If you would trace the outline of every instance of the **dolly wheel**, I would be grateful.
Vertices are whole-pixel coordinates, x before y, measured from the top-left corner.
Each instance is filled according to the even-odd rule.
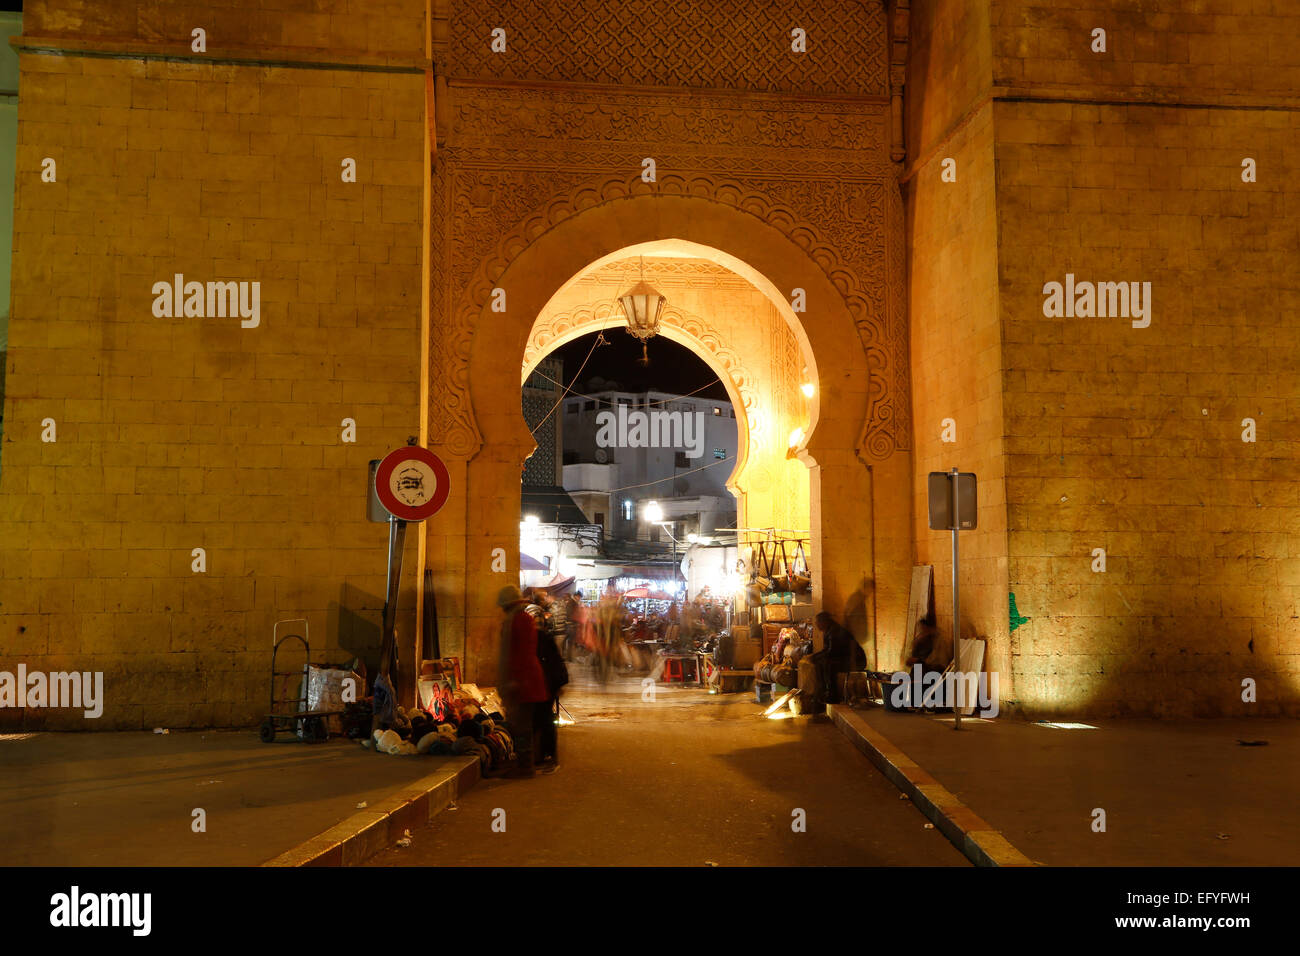
[[[262,742],[269,743],[274,741],[276,734],[276,730],[273,719],[267,718],[262,724],[260,730],[260,738]]]

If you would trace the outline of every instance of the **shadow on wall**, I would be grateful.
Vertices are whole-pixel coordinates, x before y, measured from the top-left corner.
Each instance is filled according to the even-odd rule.
[[[1139,588],[1124,584],[1105,587],[1106,603],[1091,617],[1033,615],[1024,606],[1018,610],[1029,617],[1016,634],[1029,634],[1022,644],[1052,648],[1052,653],[1013,656],[1019,711],[1032,720],[1068,717],[1123,718],[1210,718],[1295,716],[1300,713],[1300,678],[1284,664],[1287,635],[1295,623],[1281,611],[1271,613],[1252,597],[1208,590],[1189,606],[1161,596],[1143,602]],[[1253,681],[1254,701],[1243,700],[1245,680]]]
[[[863,649],[867,660],[867,668],[873,670],[877,669],[877,644],[871,629],[871,618],[868,601],[874,582],[871,578],[863,577],[859,585],[846,599],[841,622],[854,636]]]
[[[378,669],[382,635],[382,613],[384,601],[383,597],[365,591],[345,582],[340,588],[340,601],[330,606],[329,633],[326,647],[340,647],[345,655],[358,657],[364,662],[368,675],[374,675]]]
[[[378,672],[380,659],[384,597],[344,582],[340,587],[340,599],[329,607],[329,631],[325,644],[314,649],[314,658],[318,663],[328,657],[330,663],[345,663],[354,656],[364,661],[368,686]],[[416,590],[412,587],[403,587],[398,598],[398,610],[395,625],[398,636],[398,678],[396,690],[400,703],[414,702],[415,696],[415,612]],[[337,654],[329,648],[340,648]]]

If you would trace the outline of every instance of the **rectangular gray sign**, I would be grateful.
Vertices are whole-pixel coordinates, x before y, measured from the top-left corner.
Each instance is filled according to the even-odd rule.
[[[369,522],[380,523],[388,523],[390,515],[379,499],[376,489],[375,476],[381,459],[369,461],[367,517]]]
[[[976,476],[972,473],[960,473],[955,476],[948,472],[931,472],[928,477],[929,507],[929,529],[934,530],[954,530],[953,517],[953,478],[956,477],[960,524],[956,530],[974,530],[977,526],[977,505]]]

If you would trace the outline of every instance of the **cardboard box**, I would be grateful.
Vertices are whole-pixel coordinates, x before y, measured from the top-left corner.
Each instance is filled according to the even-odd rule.
[[[777,604],[763,605],[763,618],[764,622],[776,622],[785,623],[793,620],[793,609],[791,605]]]
[[[737,669],[750,669],[756,661],[763,656],[764,650],[760,641],[751,638],[749,626],[732,626],[731,631],[734,650],[733,667]]]

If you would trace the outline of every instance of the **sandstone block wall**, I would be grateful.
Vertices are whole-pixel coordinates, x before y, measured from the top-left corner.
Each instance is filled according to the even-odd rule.
[[[1298,517],[1295,493],[1297,304],[1300,300],[1300,194],[1296,186],[1300,147],[1300,20],[1289,5],[1246,2],[1136,10],[1129,4],[1094,2],[1065,11],[1041,2],[993,3],[994,84],[1005,89],[994,110],[1011,588],[1027,621],[1013,640],[1019,698],[1039,712],[1204,715],[1294,712],[1300,702]],[[1045,317],[1042,288],[1069,272],[1081,280],[1151,282],[1150,327],[1136,328],[1124,317]],[[1243,678],[1259,681],[1258,704],[1241,701]],[[1093,28],[1107,30],[1107,52],[1091,51]],[[1257,182],[1242,182],[1245,158],[1256,160]],[[1092,571],[1096,547],[1106,549],[1106,572]],[[1257,441],[1242,441],[1246,418],[1256,421]]]
[[[988,85],[990,56],[987,12],[963,3],[941,3],[914,9],[908,94],[912,102],[907,136],[914,160],[906,184],[908,205],[913,419],[915,428],[913,527],[917,563],[934,566],[936,613],[945,644],[950,648],[952,605],[950,532],[928,530],[928,473],[956,468],[978,475],[978,529],[960,534],[962,635],[987,639],[986,669],[999,675],[999,692],[1008,698],[1013,692],[1008,625],[1007,534],[1004,471],[1001,334],[998,309],[996,204],[993,155],[995,129]],[[888,667],[900,667],[908,649],[900,647]]]
[[[914,5],[909,78],[909,214],[917,489],[939,455],[933,436],[938,407],[966,404],[978,423],[973,449],[959,428],[955,452],[1004,482],[1005,573],[992,576],[1016,597],[1016,629],[988,581],[998,562],[971,567],[972,624],[1007,638],[1003,698],[1033,714],[1225,715],[1295,712],[1300,699],[1296,553],[1294,361],[1300,226],[1296,190],[1300,21],[1285,4],[1143,5],[1097,0],[1062,6],[1033,0],[995,0],[984,6],[933,2]],[[1139,316],[1045,315],[1045,283],[1065,283],[1067,272],[1082,282],[1151,282],[1150,326]],[[917,560],[936,565],[942,615],[948,569],[918,507]],[[971,313],[991,302],[997,319],[971,340]],[[947,155],[958,160],[958,182],[941,185],[938,166]],[[967,175],[973,166],[991,176],[993,223],[988,222],[987,180]],[[1001,371],[992,397],[982,392],[990,363]],[[1245,678],[1258,682],[1257,703],[1241,700]],[[1245,159],[1254,159],[1256,182],[1243,182]],[[974,535],[967,552],[989,554]],[[992,265],[996,288],[979,285]]]
[[[366,463],[418,433],[423,76],[381,67],[420,52],[422,3],[262,4],[259,11],[97,2],[28,4],[28,38],[66,48],[67,55],[21,54],[13,296],[3,448],[0,452],[0,669],[105,671],[106,706],[101,720],[86,722],[78,711],[0,711],[7,724],[94,729],[249,724],[265,709],[272,623],[281,618],[308,617],[317,656],[337,660],[374,648],[384,588],[386,528],[365,522]],[[260,325],[241,329],[239,318],[154,316],[152,286],[179,273],[189,281],[260,281]],[[333,66],[321,69],[322,52],[300,51],[296,66],[255,62],[272,45],[327,48]],[[171,61],[173,34],[188,51],[190,22],[209,28],[208,53]],[[356,159],[357,183],[341,182],[342,158]],[[207,573],[192,572],[192,548],[206,548]],[[45,157],[57,163],[57,182],[40,180]],[[356,420],[356,443],[341,441],[344,418]],[[44,419],[54,419],[58,441],[42,442]],[[343,39],[361,69],[331,47]]]

